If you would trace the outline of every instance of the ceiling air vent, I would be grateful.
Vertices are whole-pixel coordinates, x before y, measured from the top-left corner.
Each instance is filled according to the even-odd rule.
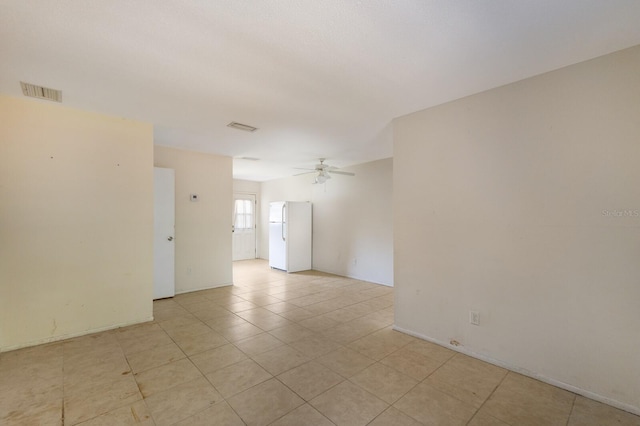
[[[236,122],[231,122],[226,126],[236,129],[251,132],[258,130],[258,128],[248,125]]]
[[[23,94],[26,96],[58,102],[62,102],[62,94],[60,90],[53,89],[22,82],[20,82]]]

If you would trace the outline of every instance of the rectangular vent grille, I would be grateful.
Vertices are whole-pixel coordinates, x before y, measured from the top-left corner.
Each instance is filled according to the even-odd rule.
[[[236,129],[251,132],[258,130],[258,128],[248,125],[236,122],[231,122],[226,126]]]
[[[48,100],[58,102],[62,102],[62,94],[60,90],[53,89],[22,82],[21,83],[22,92],[25,96]]]

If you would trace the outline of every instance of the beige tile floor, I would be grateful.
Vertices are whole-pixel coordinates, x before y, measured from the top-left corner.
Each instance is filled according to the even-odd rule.
[[[640,425],[639,417],[392,330],[393,316],[393,293],[391,288],[317,272],[290,274],[270,270],[265,261],[245,261],[234,264],[234,286],[179,295],[174,298],[154,302],[154,322],[17,351],[0,354],[0,424],[5,425],[281,425],[476,425]]]

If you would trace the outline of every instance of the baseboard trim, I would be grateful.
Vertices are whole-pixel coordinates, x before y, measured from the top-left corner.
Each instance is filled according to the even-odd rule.
[[[636,407],[595,393],[557,380],[540,374],[530,370],[471,351],[461,346],[454,346],[450,344],[410,330],[394,325],[392,329],[447,348],[455,351],[506,369],[532,378],[557,387],[628,412],[636,415],[640,415],[640,407]]]
[[[69,339],[73,338],[115,329],[148,322],[153,321],[153,316],[144,319],[136,320],[92,329],[79,332],[50,337],[12,346],[0,347],[0,352],[6,352],[40,345]]]
[[[216,288],[225,287],[233,285],[233,283],[223,283],[225,284],[221,284],[212,286],[206,286],[198,288],[189,289],[183,290],[176,290],[176,295],[183,294],[191,293],[193,292],[212,289]]]
[[[314,270],[340,276],[343,277],[357,280],[362,281],[393,288],[395,286],[392,284],[382,282],[374,281],[368,278],[365,278],[352,275],[347,275],[342,272],[332,271],[327,270],[319,269],[312,267],[312,270]]]

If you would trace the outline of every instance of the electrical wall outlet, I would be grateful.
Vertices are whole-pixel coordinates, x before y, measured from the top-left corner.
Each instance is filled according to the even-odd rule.
[[[480,313],[477,311],[469,311],[469,323],[475,325],[479,325],[480,319]]]

